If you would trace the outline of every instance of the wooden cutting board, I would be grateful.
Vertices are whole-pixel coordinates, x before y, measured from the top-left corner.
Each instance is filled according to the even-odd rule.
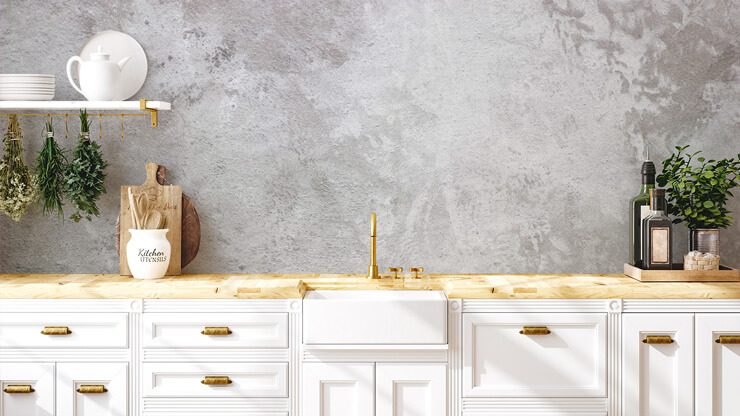
[[[183,192],[182,197],[182,218],[181,235],[182,239],[181,248],[181,270],[193,261],[197,255],[199,250],[201,233],[199,217],[197,211],[187,195]],[[158,165],[157,182],[161,185],[165,185],[167,172],[166,166]],[[116,223],[116,228],[115,241],[117,250],[120,250],[120,213]]]
[[[133,225],[128,195],[129,187],[134,195],[145,192],[149,200],[149,208],[161,211],[165,218],[165,228],[169,229],[167,238],[171,245],[171,258],[166,275],[181,275],[181,234],[182,212],[182,188],[178,186],[162,186],[157,181],[158,164],[154,163],[147,163],[146,167],[147,175],[146,182],[140,186],[121,186],[121,195],[120,228],[121,242],[119,250],[120,258],[120,275],[131,275],[127,262],[126,247],[131,237],[129,230]]]

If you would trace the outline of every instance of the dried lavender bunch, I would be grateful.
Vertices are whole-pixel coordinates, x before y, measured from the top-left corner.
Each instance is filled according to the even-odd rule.
[[[28,205],[36,198],[37,190],[35,183],[28,167],[23,160],[22,137],[21,130],[17,115],[11,115],[8,119],[8,127],[4,139],[5,146],[3,156],[0,162],[0,210],[6,213],[15,221],[20,221],[21,217],[27,212]]]

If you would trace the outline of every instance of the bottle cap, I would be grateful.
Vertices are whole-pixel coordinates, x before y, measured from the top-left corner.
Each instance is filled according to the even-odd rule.
[[[642,174],[645,175],[655,175],[656,173],[656,169],[654,164],[652,161],[648,160],[649,161],[645,161],[642,165]]]

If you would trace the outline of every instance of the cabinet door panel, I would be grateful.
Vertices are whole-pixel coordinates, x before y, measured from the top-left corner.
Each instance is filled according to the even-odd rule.
[[[375,416],[374,364],[370,363],[337,364],[309,363],[303,365],[303,416]]]
[[[58,363],[57,368],[57,416],[127,416],[127,395],[128,378],[127,364],[123,363],[110,364],[106,363]],[[86,393],[77,390],[92,385],[102,385],[107,391],[103,393]]]
[[[693,314],[654,314],[625,314],[623,318],[623,348],[624,358],[623,362],[624,414],[632,416],[693,416],[693,361],[694,357],[693,338]],[[650,344],[643,342],[649,336],[669,336],[675,341],[670,344]]]
[[[54,364],[5,363],[0,365],[0,416],[54,416]],[[27,393],[19,392],[13,393],[14,386],[30,386],[33,391]]]
[[[412,364],[390,363],[385,364],[377,363],[376,368],[376,416],[446,416],[446,364],[440,364],[416,363]]]
[[[520,314],[498,313],[464,313],[463,318],[463,394],[467,397],[574,397],[594,396],[604,397],[606,393],[606,314],[548,314],[526,313]],[[525,327],[547,327],[547,333],[539,335],[523,334]]]
[[[740,344],[722,344],[715,342],[722,336],[740,336],[740,314],[697,314],[696,319],[696,369],[697,415],[718,416],[724,416],[737,415],[740,410]]]

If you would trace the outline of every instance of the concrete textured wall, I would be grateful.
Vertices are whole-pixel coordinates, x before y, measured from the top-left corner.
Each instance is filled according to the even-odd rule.
[[[92,222],[75,223],[42,216],[36,206],[19,224],[0,216],[0,272],[118,272],[118,258],[113,239],[119,186],[144,182],[144,164],[151,161],[168,166],[170,181],[181,185],[199,210],[203,228],[201,253],[184,272],[366,272],[369,261],[369,217],[378,212],[379,266],[424,266],[429,272],[452,273],[619,272],[627,256],[627,201],[640,188],[639,168],[648,143],[657,162],[665,158],[677,144],[689,144],[713,157],[730,157],[740,152],[740,8],[735,0],[646,0],[328,1],[23,1],[0,1],[0,73],[56,73],[58,100],[81,99],[66,80],[65,63],[96,32],[111,29],[129,33],[141,43],[149,58],[149,77],[137,97],[173,102],[173,111],[161,114],[159,128],[151,128],[144,119],[128,119],[125,140],[120,140],[120,119],[104,120],[102,146],[110,165],[101,216]],[[740,225],[722,232],[723,262],[740,267]],[[41,145],[42,119],[23,119],[27,160],[33,160]],[[679,248],[683,250],[685,230],[679,230]],[[740,213],[740,197],[729,208]]]

